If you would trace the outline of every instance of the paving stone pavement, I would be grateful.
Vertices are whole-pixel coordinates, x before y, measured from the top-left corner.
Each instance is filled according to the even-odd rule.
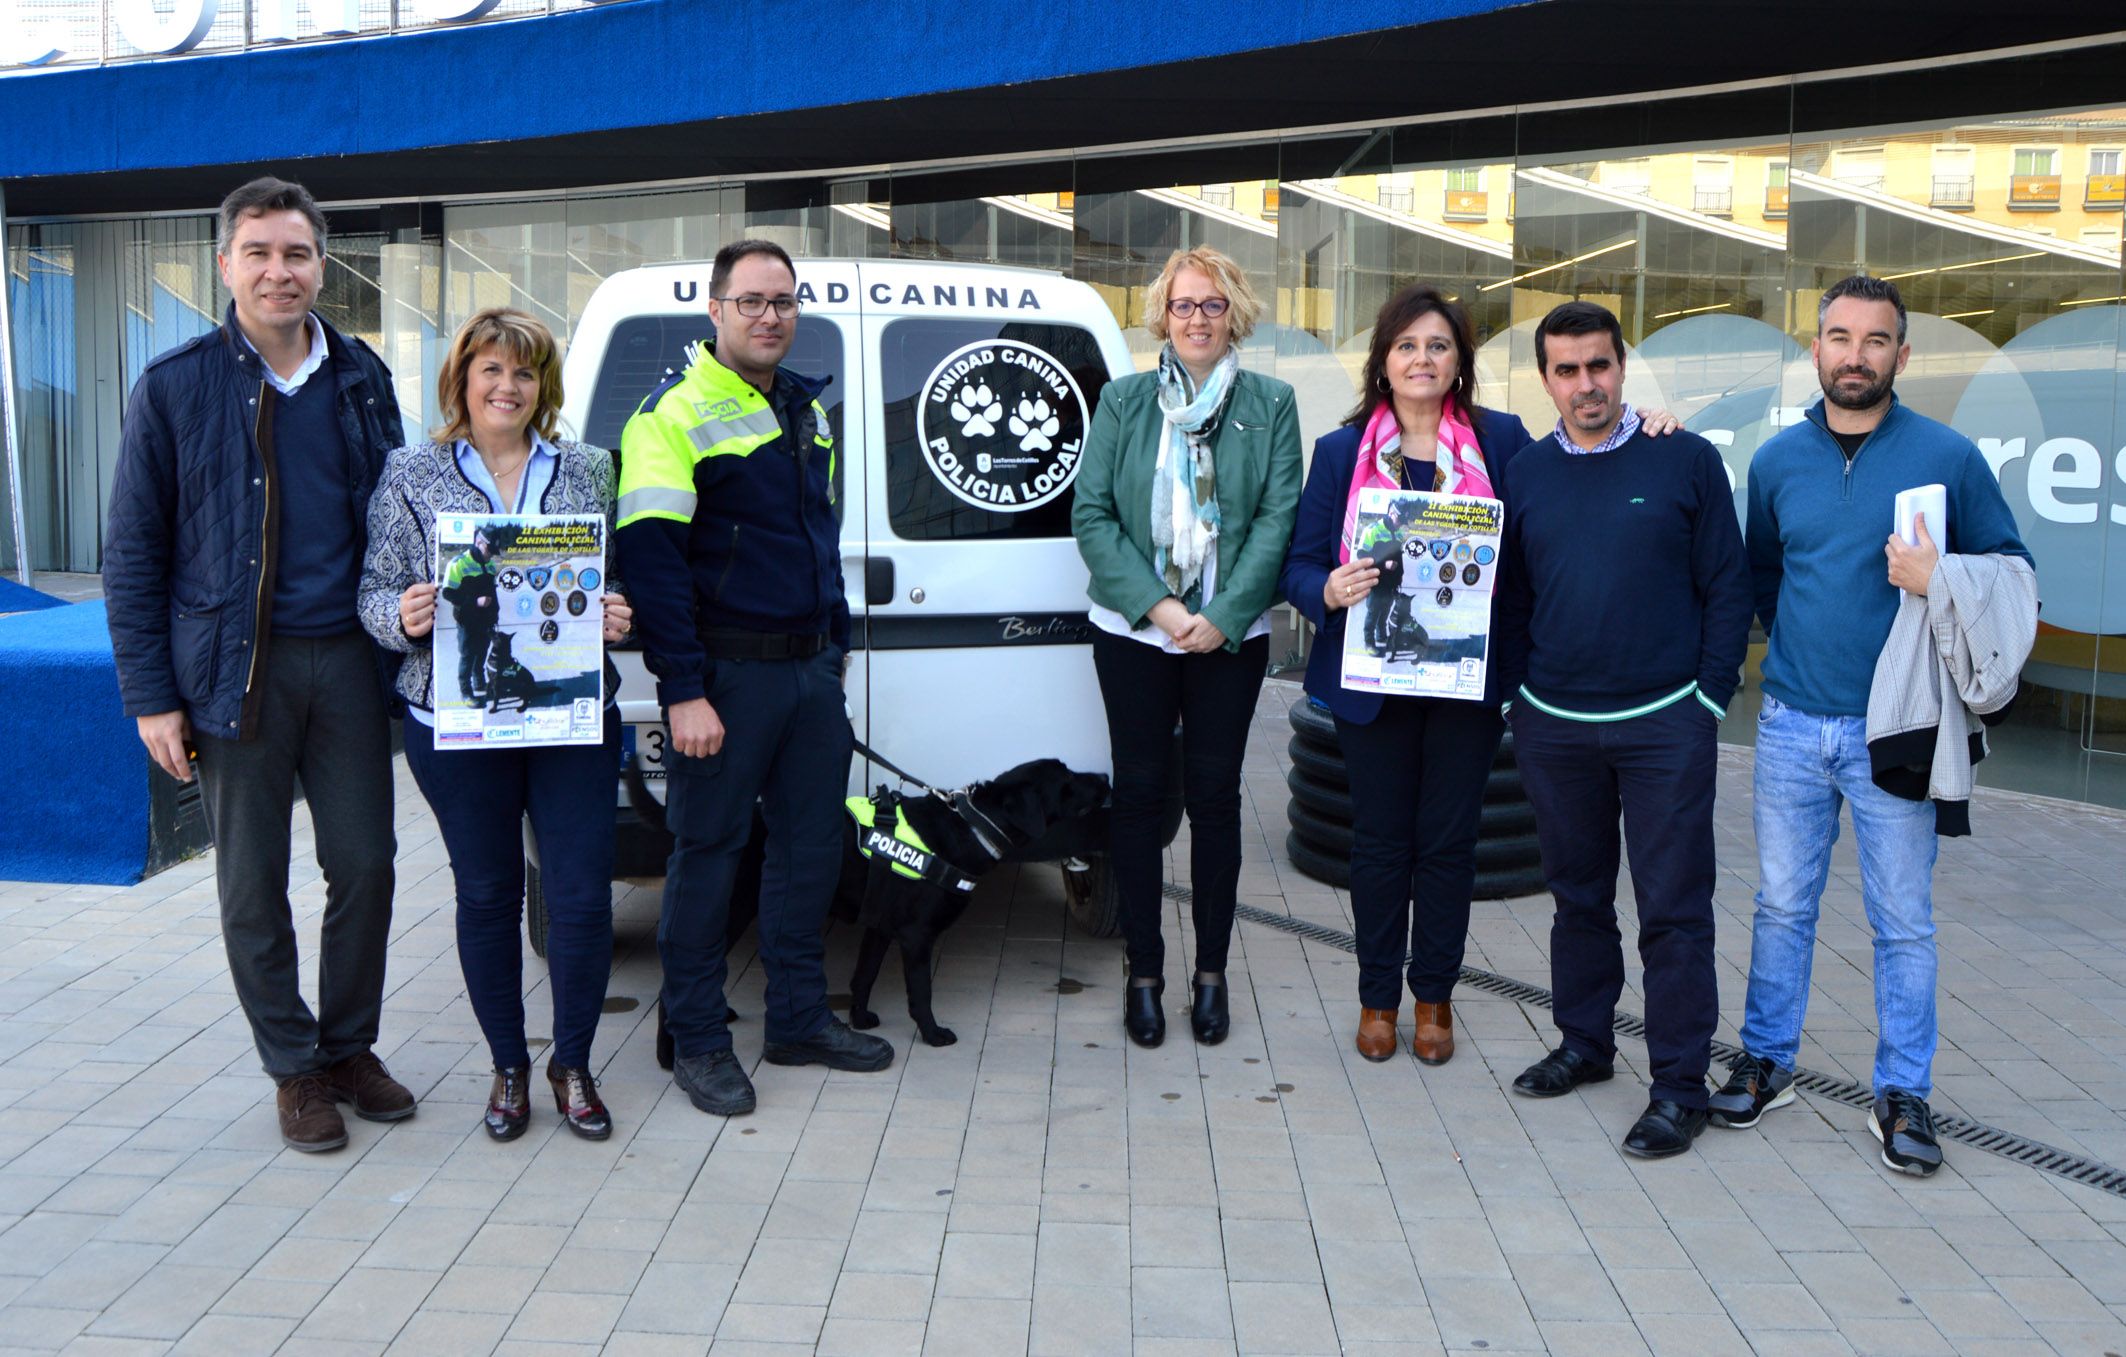
[[[1553,1040],[1546,1011],[1465,990],[1457,1000],[1460,1052],[1443,1068],[1357,1058],[1354,960],[1335,948],[1244,923],[1234,945],[1232,1038],[1199,1050],[1186,1034],[1184,905],[1169,907],[1172,1033],[1161,1050],[1132,1049],[1119,1028],[1120,945],[1067,928],[1052,868],[994,878],[943,947],[935,1003],[957,1046],[913,1046],[893,965],[876,1003],[901,1056],[883,1075],[758,1067],[759,1112],[726,1124],[696,1112],[653,1065],[656,882],[616,885],[618,960],[596,1054],[617,1132],[603,1145],[573,1140],[541,1103],[526,1138],[498,1147],[477,1126],[489,1074],[455,958],[448,870],[429,814],[401,768],[399,884],[381,1054],[423,1100],[418,1116],[385,1128],[353,1119],[343,1153],[287,1153],[226,975],[208,859],[126,889],[0,884],[0,1354],[753,1354],[1678,1353],[2126,1353],[2126,1201],[1954,1143],[1937,1178],[1905,1180],[1881,1166],[1859,1111],[1807,1095],[1751,1132],[1708,1132],[1688,1158],[1642,1165],[1615,1148],[1644,1100],[1643,1046],[1625,1040],[1619,1079],[1552,1102],[1512,1098],[1504,1085]],[[2126,1165],[2126,1122],[2114,1101],[2126,1055],[2126,816],[1982,789],[1972,838],[1945,842],[1936,900],[1943,959],[1937,1107]],[[1873,1053],[1870,948],[1848,833],[1834,858],[1802,1063],[1865,1081]],[[1287,684],[1268,685],[1250,749],[1244,900],[1265,910],[1349,928],[1347,897],[1297,874],[1283,856]],[[1746,748],[1723,749],[1718,815],[1721,1036],[1732,1041],[1743,994],[1754,871]],[[1469,964],[1547,986],[1547,899],[1478,905]],[[294,889],[304,956],[312,960],[322,893],[300,811]],[[734,958],[739,1054],[757,1062],[762,975],[749,953]],[[526,983],[535,1030],[546,1014],[544,967],[528,957]],[[852,939],[835,934],[829,974],[846,976]],[[1186,883],[1186,837],[1169,860]]]

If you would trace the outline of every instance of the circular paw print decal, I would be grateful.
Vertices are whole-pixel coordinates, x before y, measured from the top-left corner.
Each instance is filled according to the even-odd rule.
[[[950,413],[953,419],[960,422],[960,433],[969,439],[993,435],[1004,412],[1003,406],[986,383],[971,382],[961,388],[959,395],[950,403]]]
[[[947,353],[925,382],[917,400],[917,436],[923,456],[940,486],[959,500],[993,512],[1018,513],[1053,501],[1072,484],[1091,414],[1084,393],[1072,373],[1048,351],[1024,341],[1000,338],[976,341]]]

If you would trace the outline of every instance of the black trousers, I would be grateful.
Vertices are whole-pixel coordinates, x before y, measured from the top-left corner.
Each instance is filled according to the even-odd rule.
[[[1364,636],[1367,645],[1377,653],[1385,654],[1394,637],[1394,614],[1398,600],[1402,569],[1399,549],[1373,556],[1381,572],[1374,587],[1366,596],[1364,614]]]
[[[1512,709],[1517,761],[1537,821],[1544,871],[1555,901],[1551,949],[1554,1014],[1566,1048],[1600,1063],[1615,1058],[1613,1019],[1625,978],[1615,902],[1620,853],[1619,808],[1638,912],[1652,1096],[1702,1108],[1718,1005],[1711,898],[1715,877],[1713,834],[1717,718],[1692,696],[1637,718],[1606,722],[1573,721],[1542,712],[1523,696]]]
[[[1175,722],[1181,723],[1184,800],[1190,822],[1192,905],[1197,971],[1224,971],[1235,913],[1241,854],[1241,770],[1248,732],[1267,666],[1269,637],[1244,642],[1237,652],[1174,655],[1140,641],[1099,632],[1094,637],[1094,659],[1108,720],[1114,768],[1109,850],[1131,978],[1157,978],[1164,973],[1161,819]]]
[[[1361,726],[1338,717],[1336,726],[1349,777],[1352,800],[1351,900],[1356,932],[1360,1005],[1381,1010],[1400,1007],[1406,957],[1409,991],[1418,1002],[1448,1001],[1464,961],[1484,789],[1504,727],[1496,707],[1455,699],[1390,696],[1373,722]]]
[[[759,892],[758,951],[765,978],[764,1037],[771,1042],[803,1042],[829,1023],[823,927],[842,864],[844,804],[853,739],[842,690],[843,651],[831,645],[812,658],[779,660],[715,659],[707,697],[726,728],[719,753],[696,759],[673,751],[668,760],[667,819],[676,841],[668,866],[658,933],[667,1023],[681,1056],[706,1055],[733,1045],[725,1021],[726,933],[730,897],[758,804],[768,832]]]
[[[462,698],[468,701],[487,691],[486,663],[494,631],[495,618],[492,607],[484,611],[467,608],[459,619],[459,687]]]
[[[261,666],[258,728],[250,741],[195,738],[204,807],[216,849],[216,877],[224,941],[232,982],[267,1074],[280,1082],[369,1050],[378,1036],[394,885],[393,786],[388,722],[371,642],[363,632],[326,639],[273,636]],[[315,830],[316,855],[326,886],[318,956],[318,1004],[315,1014],[303,998],[289,891],[294,784],[299,775]]]

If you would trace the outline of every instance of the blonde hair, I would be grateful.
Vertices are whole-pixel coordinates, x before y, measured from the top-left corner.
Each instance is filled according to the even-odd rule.
[[[1206,245],[1172,253],[1146,297],[1146,326],[1152,336],[1162,341],[1168,338],[1168,299],[1173,280],[1183,268],[1194,268],[1209,276],[1217,290],[1230,304],[1228,312],[1232,344],[1238,345],[1250,335],[1263,310],[1260,299],[1237,262],[1222,252]]]
[[[482,310],[468,319],[455,336],[437,382],[437,408],[443,422],[432,434],[435,442],[449,444],[470,434],[470,417],[464,400],[471,363],[489,347],[499,347],[514,361],[531,367],[538,373],[538,396],[529,427],[548,441],[555,437],[563,399],[560,347],[549,329],[531,315],[514,309],[497,307]]]

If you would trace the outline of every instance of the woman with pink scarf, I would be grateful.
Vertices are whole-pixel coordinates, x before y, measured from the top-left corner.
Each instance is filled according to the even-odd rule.
[[[1475,349],[1466,312],[1429,286],[1412,286],[1390,298],[1376,319],[1360,400],[1343,427],[1317,441],[1281,581],[1285,594],[1316,626],[1305,686],[1334,716],[1352,791],[1351,898],[1360,968],[1357,1049],[1367,1060],[1384,1061],[1395,1053],[1406,949],[1415,1020],[1411,1051],[1425,1064],[1443,1064],[1454,1052],[1451,996],[1462,962],[1475,877],[1475,852],[1483,790],[1503,728],[1494,680],[1479,701],[1349,691],[1340,686],[1345,626],[1355,616],[1377,648],[1395,646],[1394,579],[1384,582],[1376,557],[1394,553],[1362,539],[1357,518],[1360,493],[1375,487],[1496,497],[1507,460],[1531,438],[1519,417],[1481,409],[1476,402]]]
[[[1416,285],[1393,295],[1377,316],[1359,400],[1343,427],[1317,441],[1280,582],[1284,593],[1316,626],[1304,687],[1333,713],[1352,793],[1351,898],[1360,971],[1357,1051],[1368,1060],[1385,1061],[1397,1050],[1399,1009],[1406,977],[1415,1004],[1411,1052],[1426,1065],[1444,1064],[1454,1052],[1451,994],[1462,964],[1470,914],[1483,792],[1503,730],[1494,654],[1481,701],[1349,691],[1340,685],[1346,626],[1355,612],[1377,650],[1399,644],[1391,600],[1397,586],[1375,559],[1390,554],[1365,540],[1357,522],[1360,493],[1374,487],[1500,497],[1506,462],[1532,438],[1519,417],[1479,407],[1472,330],[1464,309],[1430,286]],[[1655,430],[1666,433],[1675,422],[1660,412],[1645,412]]]

